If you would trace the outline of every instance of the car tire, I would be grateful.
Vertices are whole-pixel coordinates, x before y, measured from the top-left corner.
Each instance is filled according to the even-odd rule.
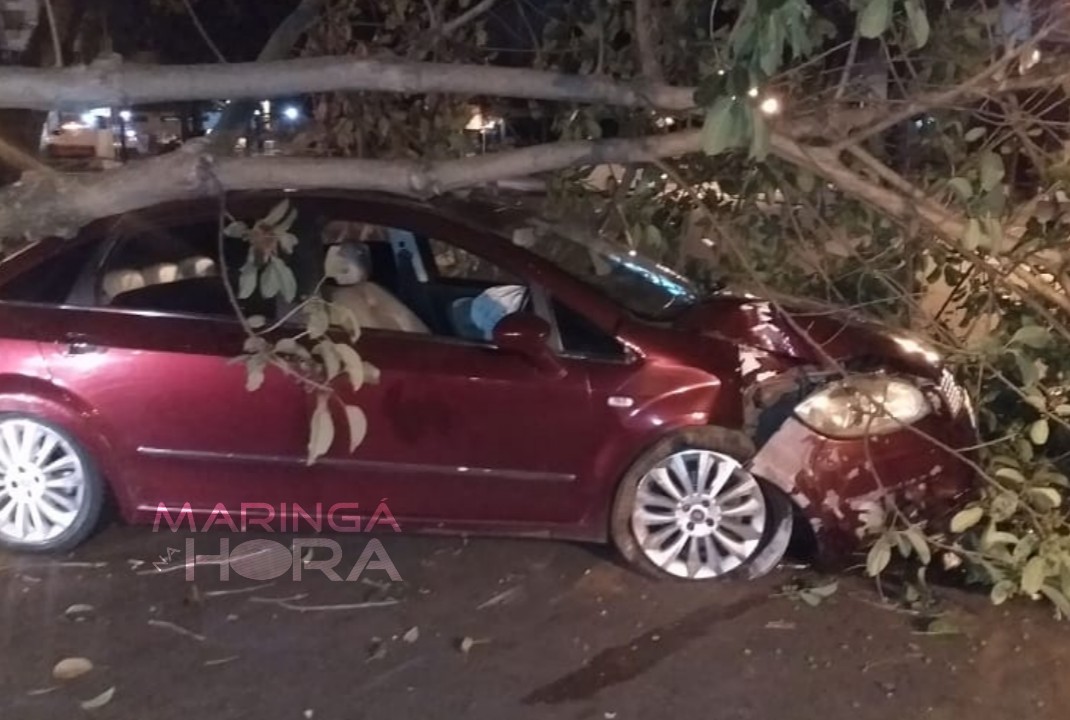
[[[793,515],[791,501],[781,490],[749,474],[744,465],[754,448],[744,435],[726,429],[707,427],[684,430],[665,438],[642,455],[626,473],[618,486],[610,518],[611,539],[625,560],[632,566],[653,577],[697,581],[737,577],[756,578],[774,569],[786,553],[792,537]]]
[[[82,543],[97,527],[105,502],[105,486],[91,458],[84,448],[66,431],[42,419],[23,414],[2,414],[0,418],[0,547],[20,552],[41,553],[67,551]]]

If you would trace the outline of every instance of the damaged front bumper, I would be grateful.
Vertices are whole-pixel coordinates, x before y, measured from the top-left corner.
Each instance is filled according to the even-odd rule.
[[[977,477],[968,460],[970,448],[977,446],[975,422],[968,398],[947,374],[938,381],[917,380],[931,405],[933,411],[910,427],[884,434],[845,439],[827,437],[805,425],[794,415],[786,418],[760,447],[751,464],[751,472],[783,489],[809,521],[817,541],[818,561],[824,564],[841,562],[859,547],[865,525],[864,514],[891,502],[912,521],[926,520],[940,526],[977,488]]]

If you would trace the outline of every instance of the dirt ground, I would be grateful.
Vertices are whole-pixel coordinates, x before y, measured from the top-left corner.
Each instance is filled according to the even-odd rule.
[[[990,607],[984,598],[946,592],[962,634],[936,636],[913,633],[910,615],[881,607],[872,584],[860,578],[842,579],[837,593],[816,608],[778,592],[798,571],[781,570],[760,582],[700,585],[654,582],[621,567],[602,549],[558,542],[386,536],[382,542],[403,580],[391,584],[383,571],[366,570],[357,582],[331,582],[318,573],[266,582],[237,576],[220,582],[218,568],[198,567],[189,583],[176,552],[166,565],[167,548],[183,549],[182,537],[145,528],[111,527],[70,557],[0,557],[0,718],[232,718],[283,719],[528,718],[605,719],[692,717],[739,719],[1065,718],[1070,704],[1070,683],[1063,682],[1070,658],[1070,624],[1055,622],[1041,606]],[[53,680],[52,667],[64,657],[86,657],[94,668],[76,679]],[[345,573],[366,546],[367,536],[341,537]],[[195,536],[198,553],[217,553],[221,532]],[[110,702],[89,711],[78,705],[114,687]],[[369,601],[372,607],[337,608]]]

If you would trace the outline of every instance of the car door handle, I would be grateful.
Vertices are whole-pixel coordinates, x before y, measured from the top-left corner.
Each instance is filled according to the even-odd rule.
[[[88,336],[75,333],[70,333],[65,336],[67,344],[67,349],[66,354],[71,355],[76,355],[97,353],[104,352],[104,348],[96,344],[91,342]]]

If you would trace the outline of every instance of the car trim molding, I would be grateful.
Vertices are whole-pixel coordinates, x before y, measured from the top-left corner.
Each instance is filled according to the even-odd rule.
[[[387,470],[398,473],[440,474],[465,477],[544,482],[576,482],[576,474],[511,469],[407,463],[349,458],[327,458],[318,458],[317,464],[333,467],[373,470]],[[308,465],[306,459],[302,457],[171,449],[142,446],[137,448],[137,454],[157,458],[200,461],[285,464],[304,467]]]

